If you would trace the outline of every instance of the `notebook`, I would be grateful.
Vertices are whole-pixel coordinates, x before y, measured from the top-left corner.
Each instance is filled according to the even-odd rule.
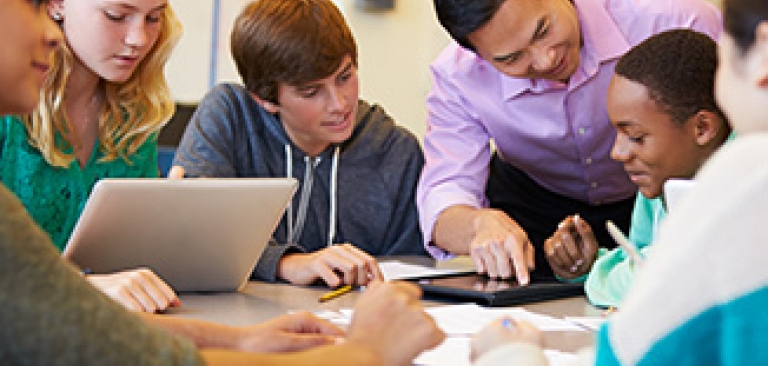
[[[518,285],[515,279],[501,280],[491,279],[484,275],[474,273],[470,274],[449,275],[415,280],[429,298],[436,300],[446,299],[456,301],[469,301],[488,306],[509,306],[568,297],[584,295],[583,285],[578,283],[564,283],[550,277],[544,278],[533,276],[529,285],[523,286]]]
[[[193,291],[236,291],[244,285],[268,242],[297,186],[297,181],[291,178],[225,179],[206,179],[177,180],[155,179],[102,179],[95,185],[63,254],[68,259],[79,267],[95,273],[108,273],[140,267],[149,267],[178,292]]]
[[[663,193],[663,197],[666,209],[670,212],[680,205],[681,202],[687,193],[692,190],[696,183],[694,180],[684,179],[668,179],[664,184]]]

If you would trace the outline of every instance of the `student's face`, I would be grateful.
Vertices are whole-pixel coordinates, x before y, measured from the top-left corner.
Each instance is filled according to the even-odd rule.
[[[468,36],[469,41],[475,48],[478,54],[501,72],[511,77],[565,81],[576,71],[580,61],[580,45],[581,39],[579,22],[576,11],[571,2],[567,0],[506,0],[488,23]]]
[[[57,47],[61,39],[61,35],[57,27],[48,16],[44,6],[38,6],[35,2],[28,0],[0,0],[0,58],[0,114],[25,114],[31,112],[38,103],[40,91],[46,73],[50,67],[52,51]]]
[[[768,72],[765,65],[768,60],[766,46],[754,45],[744,55],[737,47],[733,39],[725,32],[720,38],[718,50],[719,56],[715,90],[718,103],[728,118],[737,134],[741,134],[762,131],[768,131],[768,120],[765,116],[764,108],[758,106],[768,105]]]
[[[269,112],[278,114],[291,140],[306,153],[311,156],[316,156],[324,150],[331,144],[343,142],[350,137],[354,128],[358,102],[358,79],[356,67],[353,63],[351,57],[346,56],[339,67],[331,76],[304,85],[294,86],[283,84],[278,85],[277,105],[267,102],[260,102]]]
[[[640,192],[647,198],[654,198],[661,195],[664,182],[671,178],[692,178],[705,158],[705,152],[697,143],[695,129],[691,127],[695,122],[693,117],[682,125],[676,122],[649,97],[647,88],[641,84],[619,76],[614,76],[608,90],[607,107],[610,119],[617,131],[617,136],[611,154],[613,159],[622,163],[630,178],[639,188]]]
[[[99,77],[109,81],[119,83],[128,80],[137,67],[150,51],[158,39],[163,19],[163,11],[167,4],[167,0],[52,0],[51,11],[63,15],[63,29],[66,40],[78,62]]]

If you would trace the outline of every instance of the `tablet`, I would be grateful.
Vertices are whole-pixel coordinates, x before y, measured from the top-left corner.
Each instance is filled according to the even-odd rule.
[[[438,299],[442,298],[459,301],[469,301],[488,306],[508,306],[582,295],[584,294],[583,285],[579,283],[572,284],[560,282],[555,279],[549,279],[533,277],[530,284],[525,286],[520,286],[515,279],[502,280],[498,279],[492,279],[484,275],[474,273],[472,274],[453,275],[419,279],[414,281],[423,289],[425,295]]]
[[[194,291],[236,291],[245,284],[268,242],[297,186],[297,181],[291,178],[279,179],[268,178],[246,179],[205,179],[176,180],[158,179],[101,179],[94,187],[64,251],[63,256],[78,266],[94,273],[109,273],[141,267],[149,267],[177,292]]]

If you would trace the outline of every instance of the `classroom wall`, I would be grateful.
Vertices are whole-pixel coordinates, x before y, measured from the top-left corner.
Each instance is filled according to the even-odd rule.
[[[435,19],[431,0],[397,0],[393,10],[375,12],[363,9],[356,5],[356,0],[335,0],[346,17],[358,43],[361,97],[371,102],[381,104],[401,124],[408,128],[420,137],[424,135],[426,114],[424,101],[431,84],[428,65],[448,42],[448,38]],[[185,32],[167,67],[166,72],[174,97],[181,102],[195,102],[200,100],[212,84],[222,82],[240,82],[229,52],[229,34],[234,18],[250,0],[169,0],[185,27]]]
[[[448,42],[449,38],[439,25],[435,17],[431,0],[395,0],[395,9],[387,11],[374,12],[363,10],[355,4],[361,0],[334,0],[345,15],[358,43],[361,86],[361,96],[371,102],[381,104],[397,121],[422,138],[426,129],[426,112],[424,101],[431,84],[428,65]],[[173,94],[177,100],[184,102],[197,102],[213,84],[228,81],[240,82],[229,52],[229,35],[232,23],[235,17],[249,0],[169,0],[185,27],[185,34],[167,66],[167,74]],[[722,0],[709,0],[719,6]]]

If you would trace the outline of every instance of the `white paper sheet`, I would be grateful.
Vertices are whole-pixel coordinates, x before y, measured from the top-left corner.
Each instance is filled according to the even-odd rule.
[[[483,307],[476,304],[458,304],[430,307],[425,309],[435,320],[438,326],[447,334],[453,336],[470,336],[479,331],[496,319],[503,316],[509,316],[517,320],[525,320],[543,331],[586,331],[585,328],[568,321],[550,316],[529,311],[521,307],[493,308]],[[331,311],[324,311],[315,313],[320,317],[327,319],[339,324],[350,321],[353,315],[353,309],[342,309],[337,312]]]
[[[493,308],[483,307],[476,304],[457,304],[425,308],[426,312],[433,316],[437,324],[447,335],[446,340],[435,349],[425,352],[415,360],[415,365],[466,366],[471,365],[469,358],[471,336],[501,316],[509,316],[514,319],[528,321],[543,331],[586,331],[584,327],[562,319],[529,311],[521,307]],[[315,314],[338,324],[349,324],[353,315],[353,309],[342,309],[338,311],[322,311]],[[575,354],[551,350],[545,350],[545,354],[552,366],[567,365],[575,360]]]
[[[414,365],[425,366],[437,365],[442,366],[471,366],[470,357],[471,339],[467,337],[451,337],[446,339],[443,343],[434,349],[423,353],[414,361]],[[571,365],[575,362],[577,358],[576,354],[549,349],[544,351],[545,355],[549,362],[549,366],[560,366]]]
[[[543,331],[584,331],[584,329],[567,321],[547,315],[532,312],[520,307],[512,307],[492,308],[480,306],[476,304],[459,304],[426,308],[426,311],[434,317],[439,327],[448,334],[472,334],[479,331],[496,319],[503,316],[509,316],[517,320],[525,320]]]
[[[589,330],[594,331],[598,331],[602,324],[608,319],[605,317],[565,317],[565,320]]]
[[[390,280],[396,280],[416,278],[461,273],[468,273],[472,272],[471,270],[453,269],[441,269],[406,263],[398,261],[384,261],[379,262],[379,266],[383,273],[385,279]]]

